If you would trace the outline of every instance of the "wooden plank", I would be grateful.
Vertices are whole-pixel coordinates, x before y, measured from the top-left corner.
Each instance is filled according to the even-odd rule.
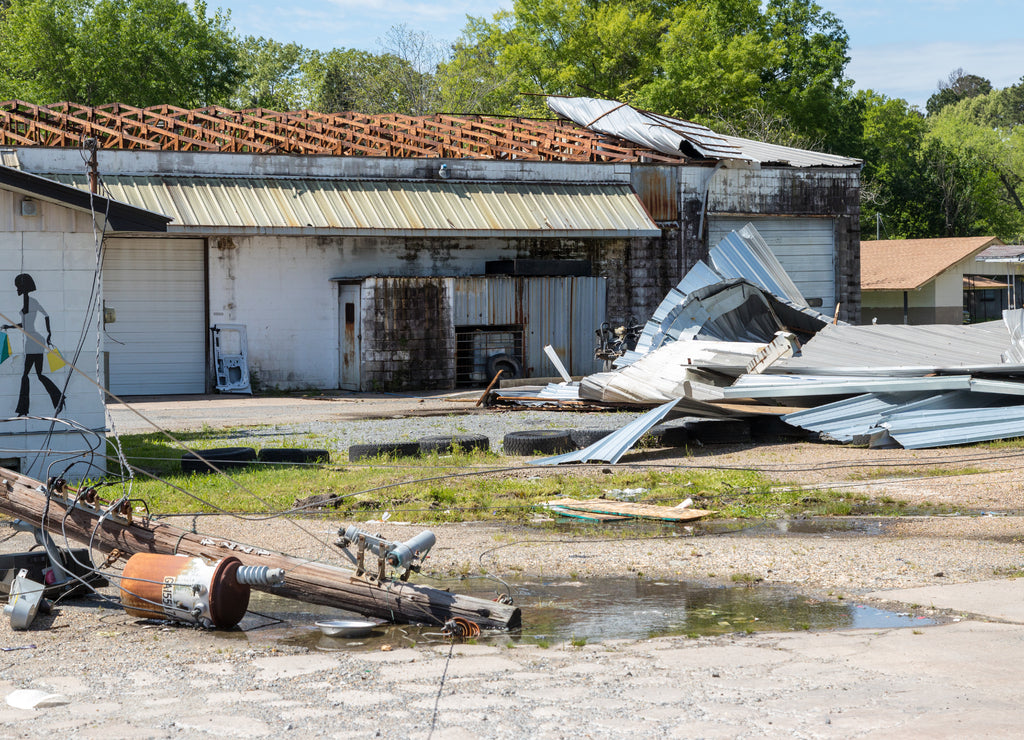
[[[579,511],[553,506],[548,506],[549,511],[562,517],[573,518],[582,520],[603,522],[616,521],[623,521],[631,519],[631,517],[605,514],[594,512]]]
[[[678,509],[671,507],[629,502],[622,502],[603,499],[594,499],[583,501],[579,501],[571,499],[561,499],[547,503],[552,506],[558,506],[569,510],[614,515],[635,518],[677,522],[697,520],[713,513],[712,511],[695,509]]]

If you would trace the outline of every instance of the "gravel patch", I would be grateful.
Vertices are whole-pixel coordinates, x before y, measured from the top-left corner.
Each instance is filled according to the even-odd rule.
[[[583,414],[547,411],[510,411],[466,414],[454,414],[438,417],[408,417],[355,420],[342,423],[330,421],[315,421],[273,425],[256,429],[237,429],[220,432],[216,437],[226,444],[247,444],[255,446],[281,446],[305,439],[331,449],[333,459],[347,460],[347,450],[350,445],[389,442],[412,442],[424,437],[475,434],[488,436],[491,450],[501,452],[504,436],[510,432],[561,429],[617,429],[643,415],[638,412],[598,412]]]

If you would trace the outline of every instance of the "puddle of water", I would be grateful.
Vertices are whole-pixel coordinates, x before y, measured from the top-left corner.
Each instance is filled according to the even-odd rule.
[[[867,518],[845,517],[841,518],[823,517],[810,517],[795,519],[781,519],[761,522],[752,526],[748,523],[743,529],[737,531],[738,534],[763,536],[767,534],[792,535],[822,534],[821,535],[839,534],[882,535],[892,520],[887,518]]]
[[[711,635],[737,632],[898,628],[934,624],[934,620],[890,612],[855,603],[818,600],[786,590],[767,586],[708,587],[684,582],[620,578],[513,582],[516,602],[523,610],[523,628],[510,633],[485,633],[483,638],[532,642],[597,641],[612,639],[637,639],[670,635]],[[314,624],[317,620],[351,617],[336,609],[305,604],[254,591],[242,630],[225,634],[226,639],[279,640],[322,650],[376,650],[386,643],[395,647],[445,641],[437,626],[382,625],[367,638],[353,639],[325,637]],[[451,590],[491,599],[493,591],[485,591],[481,582],[454,582]]]
[[[893,519],[884,517],[809,517],[801,518],[759,521],[755,520],[728,520],[716,519],[680,524],[634,520],[622,522],[608,522],[602,525],[603,530],[625,530],[637,536],[675,534],[681,537],[715,535],[762,536],[766,535],[849,534],[876,535],[883,534]],[[578,523],[568,522],[556,522],[556,529],[572,533],[578,527]]]

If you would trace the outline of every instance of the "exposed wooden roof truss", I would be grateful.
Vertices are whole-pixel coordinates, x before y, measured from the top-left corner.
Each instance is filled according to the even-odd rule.
[[[263,109],[233,110],[214,106],[190,110],[167,105],[139,108],[117,103],[93,107],[64,102],[43,107],[19,101],[0,102],[0,146],[80,147],[86,138],[95,138],[102,149],[123,149],[343,155],[352,156],[418,157],[583,162],[681,162],[686,158],[668,155],[564,121],[476,116],[435,115],[415,117],[396,114],[369,115],[352,112],[327,114],[310,111],[279,112]]]

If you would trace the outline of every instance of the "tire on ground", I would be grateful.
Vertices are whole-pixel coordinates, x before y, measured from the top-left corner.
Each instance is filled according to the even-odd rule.
[[[322,449],[288,448],[265,448],[258,451],[257,460],[262,463],[279,464],[303,464],[330,463],[330,454],[328,450]]]
[[[475,450],[488,451],[490,446],[490,440],[486,435],[474,434],[463,434],[461,435],[445,435],[424,437],[419,440],[419,451],[424,454],[435,452],[443,454],[453,452],[457,449],[468,452]]]
[[[751,438],[749,422],[745,419],[724,419],[720,420],[704,420],[687,422],[686,427],[690,438],[699,440],[702,444],[735,444],[749,442]]]
[[[691,435],[688,429],[685,425],[666,425],[662,424],[655,427],[647,433],[656,440],[658,446],[665,447],[681,447],[687,445],[691,440]]]
[[[616,431],[615,429],[573,429],[570,433],[572,441],[578,448],[585,448],[603,439]]]
[[[184,453],[181,458],[182,472],[187,473],[205,473],[216,472],[203,459],[220,469],[239,468],[245,467],[256,461],[257,457],[255,449],[250,447],[231,447],[227,448],[218,448]]]
[[[524,377],[522,364],[513,356],[506,353],[502,353],[488,357],[486,366],[488,378],[493,378],[499,370],[503,370],[502,379],[516,379]]]
[[[419,454],[419,444],[415,442],[383,442],[351,445],[348,450],[349,461],[353,462],[380,457],[404,457],[415,456]]]
[[[530,430],[507,433],[504,437],[503,446],[505,455],[526,456],[541,454],[547,455],[563,453],[576,449],[570,430]]]

